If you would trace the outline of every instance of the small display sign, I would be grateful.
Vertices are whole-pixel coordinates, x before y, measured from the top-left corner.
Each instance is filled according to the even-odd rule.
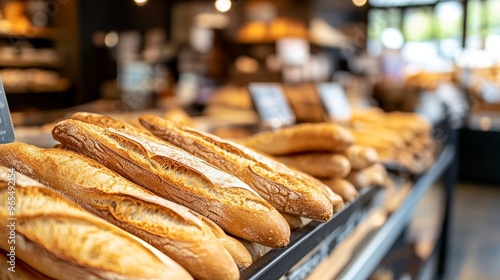
[[[284,94],[281,86],[276,83],[251,83],[248,87],[252,101],[255,107],[263,125],[272,129],[294,124],[296,120],[295,116]]]
[[[351,109],[345,93],[343,89],[340,84],[334,83],[322,83],[317,86],[317,91],[319,95],[324,108],[329,119],[334,121],[345,122],[349,121],[351,117]]]
[[[491,82],[483,82],[481,86],[481,94],[484,100],[488,103],[500,103],[500,84],[496,84]]]
[[[0,144],[6,143],[10,143],[15,141],[15,136],[9,109],[5,93],[1,79],[0,80]]]

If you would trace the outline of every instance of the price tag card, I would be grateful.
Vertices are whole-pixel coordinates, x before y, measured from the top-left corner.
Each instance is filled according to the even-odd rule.
[[[255,107],[263,125],[274,129],[285,126],[294,124],[296,120],[295,116],[284,94],[281,86],[277,83],[252,83],[248,86],[252,101]]]
[[[9,109],[5,93],[2,82],[0,79],[0,144],[6,143],[10,143],[15,141],[15,136]]]
[[[339,84],[335,83],[322,83],[317,86],[317,91],[319,95],[324,108],[329,119],[334,121],[345,122],[349,121],[351,117],[351,109],[343,88]]]
[[[483,82],[481,85],[481,94],[484,100],[488,103],[500,103],[500,84],[496,84],[491,82]]]

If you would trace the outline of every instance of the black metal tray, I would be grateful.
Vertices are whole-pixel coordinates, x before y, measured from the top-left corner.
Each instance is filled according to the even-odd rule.
[[[312,222],[300,229],[292,231],[290,244],[286,248],[272,250],[256,261],[252,265],[241,272],[240,279],[278,279],[284,275],[308,254],[321,244],[332,249],[345,233],[345,231],[336,230],[340,228],[354,228],[350,223],[356,223],[360,220],[356,218],[362,209],[371,203],[372,199],[379,189],[375,188],[369,188],[362,191],[357,199],[345,207],[342,211],[338,213],[327,223]],[[325,240],[330,240],[329,244],[323,244]]]

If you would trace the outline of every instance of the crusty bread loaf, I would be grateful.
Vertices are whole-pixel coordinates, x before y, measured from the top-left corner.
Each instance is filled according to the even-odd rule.
[[[285,218],[291,229],[292,230],[297,229],[302,227],[303,225],[301,217],[297,216],[282,212],[279,213]]]
[[[303,172],[315,177],[332,178],[342,178],[349,174],[351,169],[351,165],[348,159],[344,155],[325,152],[314,152],[310,153],[302,153],[275,157],[284,164],[294,167]]]
[[[135,135],[140,136],[146,138],[150,141],[163,144],[169,144],[168,142],[164,141],[159,138],[155,136],[147,130],[143,128],[133,126],[120,120],[107,116],[99,114],[93,113],[82,112],[78,112],[73,114],[70,118],[76,120],[91,124],[98,126],[102,128],[111,128],[126,131]]]
[[[193,123],[191,117],[183,110],[179,108],[178,108],[167,111],[163,116],[164,118],[173,122],[188,126],[193,126]]]
[[[242,144],[246,146],[273,156],[284,155],[295,153],[320,151],[333,152],[341,152],[346,148],[354,143],[354,139],[351,133],[346,129],[339,125],[331,123],[306,123],[284,128],[274,131],[269,131],[261,132],[245,140]]]
[[[72,115],[71,119],[79,120],[88,123],[96,125],[103,128],[110,128],[121,129],[138,136],[144,137],[151,141],[163,144],[171,145],[170,143],[156,137],[147,130],[143,128],[138,128],[116,119],[103,115],[92,113],[79,112]],[[206,225],[210,227],[220,242],[232,256],[239,268],[247,268],[251,263],[251,257],[243,245],[233,238],[224,233],[224,231],[210,220],[201,215],[197,215]],[[175,118],[178,114],[182,115],[183,111],[180,113],[173,109],[165,114]]]
[[[217,238],[218,240],[231,255],[239,268],[244,269],[252,264],[252,259],[247,249],[237,239],[232,237],[228,235],[218,226],[214,222],[210,220],[205,217],[198,214],[198,216],[202,221],[205,225],[209,227]]]
[[[322,182],[327,186],[335,193],[341,196],[344,201],[346,202],[350,202],[356,199],[359,195],[359,194],[355,187],[348,181],[344,179],[333,178],[330,178],[326,179],[321,179]]]
[[[7,254],[11,253],[0,249],[0,279],[5,280],[53,280],[53,278],[50,278],[37,271],[24,262],[21,259],[17,258],[14,260],[15,266],[14,270],[9,270],[10,264],[9,265],[10,260],[10,256],[7,256]]]
[[[272,248],[253,242],[252,242],[245,240],[240,240],[240,241],[250,254],[252,258],[253,263],[254,262],[258,259],[263,256],[270,251],[271,251]]]
[[[369,186],[385,186],[387,177],[387,171],[383,165],[378,163],[364,169],[356,171],[352,171],[345,179],[354,185],[357,189],[361,189],[365,188]]]
[[[231,256],[217,240],[212,231],[213,226],[207,227],[191,210],[156,196],[150,192],[132,183],[98,163],[88,158],[70,151],[58,149],[42,149],[18,142],[0,147],[1,162],[5,165],[12,165],[29,176],[37,179],[79,204],[91,213],[95,214],[150,243],[182,266],[198,279],[238,279],[239,275],[238,270]]]
[[[277,211],[242,181],[216,168],[202,160],[180,149],[152,142],[143,137],[135,136],[127,132],[114,129],[105,129],[89,124],[74,120],[66,120],[57,124],[53,131],[54,138],[70,148],[78,151],[102,163],[128,179],[152,191],[158,195],[190,208],[210,219],[227,231],[236,236],[273,247],[282,247],[289,243],[290,230],[287,223]]]
[[[4,182],[8,183],[10,181],[15,181],[16,186],[29,187],[34,187],[32,186],[40,187],[44,187],[46,186],[42,184],[35,180],[16,171],[11,166],[12,170],[4,166],[0,166],[0,182]],[[12,172],[13,170],[13,174],[12,176]],[[11,178],[8,177],[11,176]]]
[[[140,123],[158,137],[170,142],[205,160],[219,168],[239,178],[248,184],[280,211],[299,216],[321,221],[328,221],[333,215],[332,205],[322,194],[312,187],[311,183],[301,178],[293,171],[284,165],[272,159],[233,142],[187,127],[180,126],[161,118],[149,115],[140,116]]]
[[[311,185],[311,186],[317,190],[326,197],[333,207],[334,213],[338,212],[342,210],[344,206],[344,203],[342,199],[339,195],[335,193],[318,179],[313,177],[310,175],[306,173],[296,170],[296,172],[297,176],[304,180],[308,181]]]
[[[370,147],[356,145],[352,145],[346,149],[343,153],[347,158],[350,162],[351,166],[353,170],[360,170],[368,167],[374,164],[378,161],[378,156],[377,152],[374,148]]]
[[[25,187],[17,186],[15,190],[16,196],[15,223],[15,257],[22,260],[41,273],[55,279],[97,279],[192,279],[190,275],[180,266],[150,246],[122,230],[92,215],[49,189],[41,187]],[[4,187],[0,189],[0,239],[7,241],[10,234],[8,226],[12,221],[7,219],[12,217],[7,209],[8,188]],[[10,252],[10,245],[5,242],[0,242],[0,248]]]

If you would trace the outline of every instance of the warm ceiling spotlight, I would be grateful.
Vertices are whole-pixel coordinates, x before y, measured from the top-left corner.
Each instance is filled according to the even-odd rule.
[[[149,1],[147,0],[134,0],[135,4],[139,6],[143,6]]]
[[[229,0],[216,0],[215,3],[215,8],[220,12],[224,13],[228,11],[231,7],[232,6],[232,2]]]
[[[358,7],[362,7],[363,6],[367,3],[367,0],[352,0],[353,4]]]

